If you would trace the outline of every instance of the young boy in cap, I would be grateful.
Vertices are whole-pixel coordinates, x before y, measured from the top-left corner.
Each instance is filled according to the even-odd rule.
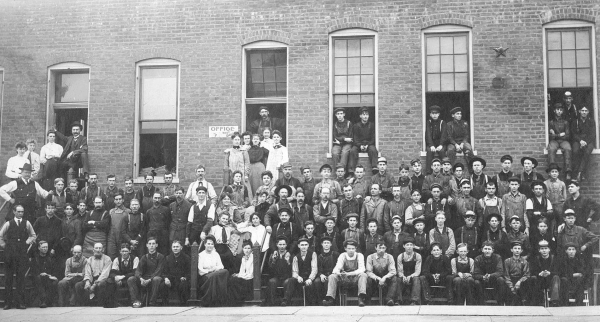
[[[572,154],[571,145],[569,141],[571,139],[571,135],[569,125],[569,121],[563,115],[565,110],[562,103],[556,103],[554,107],[554,119],[549,121],[549,143],[547,148],[548,150],[548,163],[556,163],[556,154],[559,149],[563,152],[567,180],[571,179],[571,158]]]
[[[441,107],[434,105],[430,107],[430,118],[426,124],[426,154],[427,152],[426,161],[426,168],[430,169],[433,157],[440,158],[444,158],[446,153],[447,135],[446,122],[440,118]]]
[[[529,240],[529,236],[521,231],[521,217],[514,215],[509,220],[509,226],[507,229],[507,235],[508,241],[512,246],[514,242],[519,242],[520,248],[519,255],[525,258],[525,260],[531,251],[530,241]]]
[[[329,164],[324,164],[320,167],[319,172],[321,173],[322,179],[319,183],[316,184],[313,193],[312,200],[314,205],[317,205],[320,201],[321,190],[324,188],[329,188],[330,192],[329,200],[337,204],[339,200],[343,197],[342,189],[339,183],[331,178],[332,168]]]
[[[570,127],[572,136],[572,147],[574,159],[573,170],[576,174],[576,178],[579,180],[585,180],[585,177],[590,160],[591,154],[595,147],[596,137],[596,133],[595,131],[596,127],[594,119],[589,116],[589,109],[583,105],[579,111],[580,116],[573,120]]]
[[[500,226],[503,219],[500,214],[490,213],[492,214],[487,215],[486,220],[488,228],[483,231],[482,236],[482,245],[486,242],[492,243],[494,251],[504,259],[509,257],[510,255],[508,238],[506,232],[502,230]]]
[[[277,287],[282,286],[286,290],[292,278],[292,254],[288,250],[288,238],[283,235],[279,235],[274,238],[276,241],[276,248],[269,260],[269,277],[265,299],[262,305],[264,306],[275,305],[275,299]],[[279,303],[284,304],[288,304],[285,298]]]
[[[431,295],[430,285],[446,286],[447,298],[449,304],[453,304],[453,298],[452,283],[453,279],[451,266],[449,258],[445,255],[442,254],[442,246],[437,242],[432,242],[430,249],[431,255],[425,260],[420,277],[421,286],[423,291],[423,296],[427,304],[431,303]]]
[[[530,276],[530,271],[529,264],[525,258],[521,257],[522,249],[522,243],[519,241],[513,241],[511,244],[512,257],[508,258],[504,261],[504,278],[509,292],[508,292],[506,300],[512,305],[523,305],[525,302],[529,291],[525,282]]]
[[[349,172],[353,172],[356,165],[355,160],[349,158],[353,143],[353,126],[350,121],[345,119],[345,112],[344,108],[338,107],[333,110],[337,121],[334,122],[333,131],[332,159],[334,167],[340,166]]]
[[[330,306],[333,302],[336,296],[338,285],[339,284],[343,286],[349,284],[358,285],[358,305],[362,307],[365,305],[366,286],[368,277],[365,271],[365,262],[364,257],[361,253],[357,252],[358,244],[356,240],[351,239],[345,241],[344,244],[345,252],[340,255],[334,268],[331,275],[328,278],[328,289],[326,298],[324,301],[324,306]]]
[[[547,199],[551,202],[555,212],[555,216],[562,216],[564,203],[567,197],[567,189],[565,183],[559,179],[559,176],[561,169],[556,163],[552,163],[547,167],[546,171],[549,175],[549,177],[544,183],[546,187],[546,195]]]
[[[489,287],[495,288],[493,293],[498,305],[501,306],[504,304],[504,297],[506,284],[504,278],[504,267],[502,257],[498,254],[494,253],[494,243],[490,241],[485,241],[482,246],[482,254],[477,256],[474,260],[473,277],[475,281],[475,289],[477,293],[477,298],[480,305],[482,305],[484,301],[484,296],[483,289]]]
[[[524,225],[521,226],[521,231],[529,231],[530,224],[526,215],[526,203],[527,197],[520,192],[521,180],[519,177],[514,176],[509,178],[510,188],[510,192],[506,194],[502,197],[502,202],[503,206],[501,209],[501,214],[504,220],[503,228],[505,228],[506,223],[508,218],[512,218],[513,216],[517,216],[520,221],[524,222]],[[508,227],[506,230],[508,231]]]
[[[337,250],[332,250],[332,246],[338,242],[329,236],[321,236],[321,244],[322,252],[318,255],[317,259],[318,271],[318,277],[314,280],[316,288],[319,292],[318,297],[318,301],[321,302],[324,298],[327,292],[328,279],[332,272],[336,264],[338,258],[340,254]],[[341,245],[338,247],[341,249]]]
[[[582,227],[589,228],[590,223],[593,221],[597,221],[600,217],[600,205],[595,201],[588,197],[585,197],[580,194],[580,183],[576,180],[567,181],[567,186],[569,194],[564,205],[564,209],[572,209],[576,215],[576,219],[575,224]]]
[[[447,124],[447,138],[448,142],[447,149],[447,154],[453,164],[456,162],[456,153],[462,152],[464,156],[466,164],[470,164],[471,159],[473,156],[472,148],[470,144],[470,135],[469,137],[470,129],[468,123],[462,119],[462,107],[454,107],[450,112],[453,118],[454,119]]]
[[[454,256],[456,242],[455,241],[454,232],[450,228],[445,225],[445,215],[443,211],[438,211],[435,218],[437,224],[434,228],[430,230],[429,235],[432,247],[434,243],[438,245],[444,254],[448,257]]]
[[[481,208],[483,209],[482,214],[482,218],[486,218],[491,214],[496,214],[500,215],[502,207],[502,199],[496,195],[497,189],[496,182],[492,181],[486,182],[486,194],[483,198],[479,199],[479,203]],[[483,225],[484,230],[488,228],[487,220],[484,220]]]
[[[462,305],[466,302],[467,305],[474,305],[474,284],[475,284],[473,276],[474,272],[474,261],[472,257],[466,257],[469,252],[469,247],[464,243],[457,244],[457,251],[458,257],[452,258],[451,261],[452,274],[453,278],[452,286],[456,302],[453,304]]]
[[[416,219],[413,221],[413,225],[416,231],[413,235],[414,241],[414,248],[415,252],[419,253],[422,257],[426,258],[428,254],[428,250],[430,246],[430,242],[429,235],[425,230],[425,223],[424,219]]]
[[[377,164],[378,152],[375,143],[375,124],[369,121],[369,111],[368,107],[360,107],[359,112],[361,121],[353,125],[352,129],[353,137],[353,146],[350,152],[348,163],[357,164],[358,162],[359,152],[368,154],[369,159],[373,174],[378,173]]]
[[[563,101],[565,112],[565,118],[570,122],[571,122],[579,117],[577,107],[573,103],[573,99],[572,94],[570,91],[566,91],[563,96]]]
[[[392,217],[392,222],[393,230],[389,231],[384,234],[383,239],[385,242],[387,251],[391,254],[395,260],[398,256],[398,255],[404,252],[403,244],[404,240],[411,237],[408,233],[402,231],[402,219],[398,216]]]
[[[358,214],[351,213],[346,216],[349,227],[343,230],[341,235],[344,243],[348,240],[353,240],[356,245],[355,251],[360,252],[364,244],[364,229],[357,228],[358,222],[358,218],[359,218]]]
[[[310,250],[310,244],[308,238],[301,237],[298,241],[299,253],[293,256],[292,265],[292,278],[287,281],[287,285],[285,288],[285,297],[280,306],[286,306],[288,302],[290,302],[292,297],[300,287],[304,287],[306,299],[308,305],[318,305],[317,301],[319,292],[317,288],[318,284],[313,283],[317,277],[318,270],[317,259],[317,255],[314,251]]]
[[[455,204],[453,217],[449,219],[448,226],[454,229],[460,227],[464,222],[463,217],[469,210],[474,212],[476,216],[476,226],[481,227],[483,222],[482,215],[483,210],[478,200],[471,196],[471,181],[467,179],[463,179],[460,183],[461,192],[453,201],[454,205]]]
[[[397,290],[397,282],[395,261],[392,255],[386,253],[386,246],[383,240],[378,240],[376,243],[376,252],[367,256],[366,263],[366,273],[368,277],[366,292],[366,298],[368,302],[377,289],[381,287],[385,293],[384,303],[389,306],[393,306]]]
[[[539,254],[533,256],[529,259],[531,274],[530,279],[526,282],[531,290],[530,295],[530,303],[533,305],[543,305],[543,290],[548,289],[552,306],[558,306],[559,296],[560,278],[558,274],[559,264],[558,258],[550,253],[550,249],[548,241],[542,239],[538,244],[539,250]]]
[[[335,220],[332,218],[327,218],[325,221],[326,230],[321,234],[320,238],[321,242],[325,237],[332,239],[330,241],[331,244],[330,247],[332,251],[339,252],[342,248],[343,238],[339,231],[335,226]]]
[[[431,193],[432,186],[435,184],[440,185],[443,193],[442,198],[445,199],[450,195],[450,178],[441,174],[441,160],[437,158],[431,161],[431,168],[432,172],[425,177],[422,187],[423,200],[429,200],[432,198]]]
[[[505,194],[509,192],[510,190],[508,179],[514,175],[511,169],[512,169],[513,158],[509,155],[505,155],[500,158],[501,166],[501,171],[497,173],[495,180],[497,184],[497,191],[496,195],[501,198]]]
[[[486,195],[486,186],[488,182],[493,181],[490,177],[483,173],[483,169],[485,169],[486,165],[486,161],[479,157],[473,157],[470,164],[470,168],[472,172],[471,177],[471,194],[474,198],[478,200]]]
[[[457,163],[453,165],[453,178],[450,180],[451,196],[452,199],[456,199],[458,195],[462,194],[461,193],[461,189],[460,182],[465,179],[463,175],[465,168],[464,170],[464,165],[461,163]]]
[[[410,301],[411,305],[415,305],[420,302],[421,292],[421,282],[420,278],[423,260],[421,255],[414,251],[415,242],[412,238],[408,238],[403,241],[403,247],[405,251],[397,257],[398,284],[398,304],[402,304],[404,292],[408,289],[410,290]]]
[[[533,195],[533,193],[530,186],[532,182],[538,180],[543,182],[546,179],[541,175],[533,170],[538,166],[538,162],[535,158],[531,157],[524,157],[520,160],[523,167],[523,171],[520,176],[520,184],[519,191],[527,197],[525,198],[531,198]]]
[[[367,222],[367,231],[364,236],[364,256],[369,256],[377,251],[377,245],[379,242],[383,242],[383,236],[377,233],[378,229],[378,221],[374,218],[370,218]]]
[[[564,245],[564,250],[566,254],[559,268],[559,273],[561,280],[561,286],[562,290],[561,295],[561,304],[564,306],[569,306],[569,295],[573,294],[576,300],[575,303],[576,306],[582,306],[583,304],[585,285],[585,262],[581,258],[577,256],[578,250],[578,245],[572,242],[569,242]]]
[[[380,196],[387,201],[393,200],[392,189],[393,184],[394,186],[395,181],[394,177],[391,173],[387,172],[387,160],[383,157],[379,157],[377,164],[378,171],[371,177],[371,184],[380,184],[381,192]]]
[[[534,181],[531,185],[534,195],[533,197],[526,200],[526,212],[529,223],[533,223],[530,233],[533,235],[537,233],[537,224],[540,218],[547,218],[549,226],[551,233],[554,229],[555,217],[552,204],[546,197],[546,185],[541,181]]]
[[[423,185],[425,179],[425,175],[422,172],[422,164],[420,158],[416,158],[410,161],[410,162],[413,172],[413,174],[410,179],[411,181],[412,186],[412,190],[410,191],[415,190],[422,191]]]
[[[475,227],[475,223],[476,217],[474,212],[469,210],[463,217],[465,225],[459,228],[454,231],[455,241],[458,244],[465,244],[467,247],[468,257],[474,258],[479,255],[481,234],[478,227]]]

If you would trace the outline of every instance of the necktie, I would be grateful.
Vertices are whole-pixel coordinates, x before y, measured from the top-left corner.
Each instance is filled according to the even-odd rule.
[[[128,265],[128,260],[125,260],[124,263],[125,267],[129,266]]]
[[[222,227],[222,240],[223,244],[227,244],[227,235],[226,230],[224,226],[220,226]]]
[[[17,225],[20,226],[21,222],[21,220],[19,219],[17,219]]]
[[[203,182],[201,180],[199,183],[199,186],[203,186]]]
[[[29,152],[28,157],[29,162],[32,166],[33,165],[32,160],[31,154],[33,153]]]

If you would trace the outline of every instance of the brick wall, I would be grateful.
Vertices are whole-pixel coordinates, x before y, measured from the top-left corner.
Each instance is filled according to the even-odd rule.
[[[0,148],[0,171],[4,172],[7,159],[13,155],[15,142],[31,137],[43,142],[46,116],[47,67],[61,62],[75,61],[91,65],[90,125],[89,132],[91,167],[103,177],[108,173],[131,174],[133,170],[135,65],[140,60],[160,57],[180,60],[181,70],[179,179],[186,185],[192,180],[195,164],[208,165],[208,178],[219,187],[224,147],[230,144],[229,139],[208,139],[208,125],[241,125],[242,45],[259,40],[281,41],[289,45],[288,113],[290,158],[296,166],[310,164],[315,172],[320,164],[328,161],[328,91],[329,87],[328,34],[339,29],[358,27],[377,30],[379,39],[379,148],[396,175],[398,165],[417,156],[422,148],[422,94],[421,29],[441,24],[457,24],[473,28],[473,79],[475,147],[479,155],[489,160],[487,173],[499,171],[499,156],[508,153],[519,159],[525,155],[534,155],[545,167],[545,124],[542,49],[542,24],[561,19],[581,19],[600,23],[600,3],[595,0],[546,1],[440,0],[399,1],[333,0],[284,1],[278,0],[239,0],[126,1],[51,0],[36,2],[1,2],[0,7],[0,66],[5,69],[4,102]],[[594,155],[590,179],[581,190],[597,199],[600,194],[600,158]],[[502,75],[508,80],[505,88],[493,90],[491,83],[495,75]],[[496,58],[491,46],[511,47],[506,58]],[[600,47],[600,38],[597,34],[595,46]]]

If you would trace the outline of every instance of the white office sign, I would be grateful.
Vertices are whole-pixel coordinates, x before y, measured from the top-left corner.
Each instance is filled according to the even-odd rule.
[[[233,133],[239,131],[238,126],[209,126],[209,137],[212,138],[222,138],[231,136]]]

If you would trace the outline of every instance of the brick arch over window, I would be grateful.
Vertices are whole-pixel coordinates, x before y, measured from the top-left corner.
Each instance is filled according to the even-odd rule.
[[[280,42],[284,44],[289,45],[290,41],[290,33],[282,31],[273,29],[264,29],[252,31],[243,35],[239,39],[241,45],[246,45],[254,42],[261,41],[275,41]]]
[[[592,10],[588,9],[584,9],[576,7],[565,7],[561,8],[556,8],[551,10],[547,10],[539,14],[542,25],[545,24],[561,20],[580,20],[589,22],[594,23],[596,22],[596,13]]]
[[[439,14],[434,14],[422,17],[421,20],[421,28],[424,29],[434,26],[439,25],[458,25],[473,28],[473,22],[471,17],[467,15],[459,13],[441,13]]]
[[[367,29],[375,31],[379,31],[379,24],[377,20],[371,18],[363,17],[358,17],[346,17],[337,19],[330,21],[327,25],[327,29],[328,33],[331,33],[340,30],[354,28],[358,28]]]

